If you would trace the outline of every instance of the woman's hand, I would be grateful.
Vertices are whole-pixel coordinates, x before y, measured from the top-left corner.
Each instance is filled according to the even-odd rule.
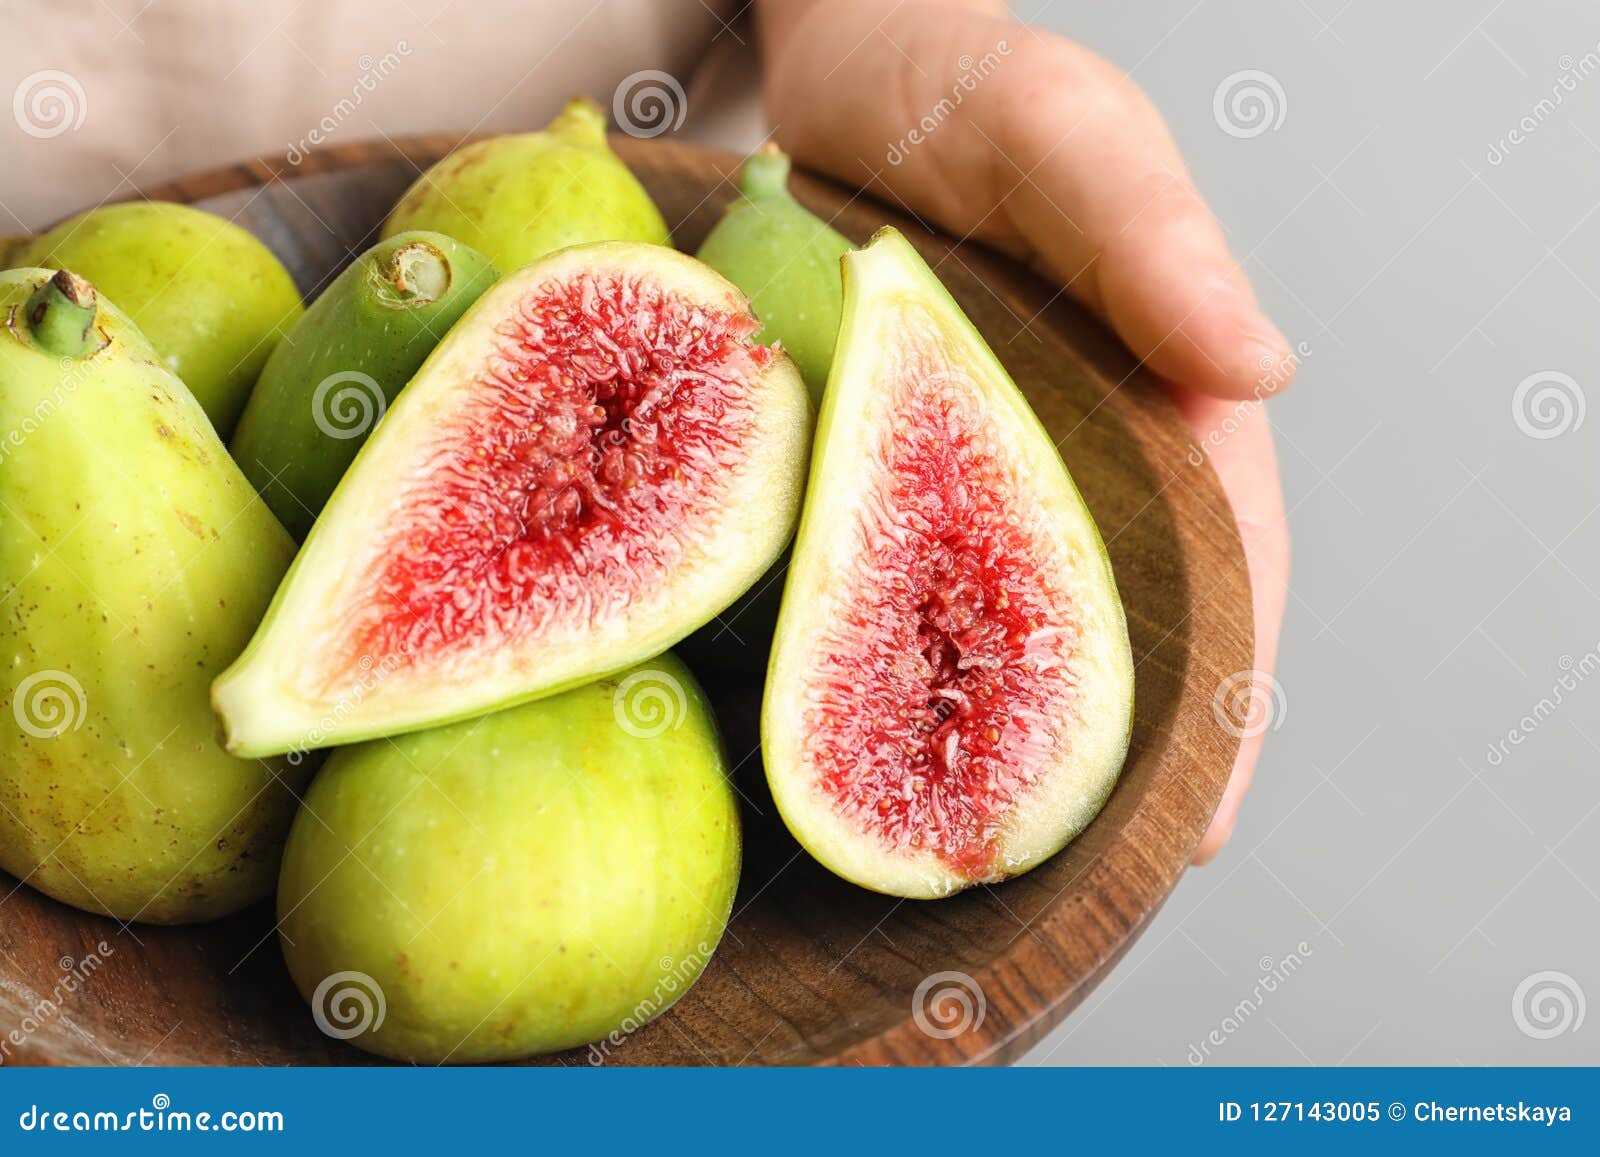
[[[758,17],[766,61],[766,105],[778,142],[798,161],[898,202],[960,237],[975,237],[1035,264],[1111,325],[1133,352],[1165,379],[1224,485],[1241,529],[1253,589],[1258,671],[1272,669],[1287,592],[1288,537],[1274,447],[1261,399],[1286,385],[1294,369],[1287,342],[1261,311],[1214,218],[1190,182],[1173,139],[1153,106],[1126,75],[1077,44],[1007,19],[1002,5],[958,0],[765,0]],[[1245,739],[1224,799],[1196,854],[1197,863],[1213,857],[1229,837],[1263,740]]]

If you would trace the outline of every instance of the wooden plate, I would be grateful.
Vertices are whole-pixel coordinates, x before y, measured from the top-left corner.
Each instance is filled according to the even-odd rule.
[[[710,682],[746,803],[746,864],[732,926],[702,981],[667,1014],[610,1049],[605,1062],[660,1064],[960,1063],[1014,1060],[1077,1004],[1121,957],[1174,887],[1218,802],[1238,743],[1213,717],[1213,694],[1224,677],[1252,666],[1248,578],[1232,513],[1209,466],[1189,463],[1189,433],[1174,406],[1105,331],[1048,285],[982,248],[956,245],[880,205],[819,181],[796,177],[800,198],[857,242],[893,222],[922,250],[995,349],[1054,435],[1106,538],[1128,613],[1138,677],[1132,752],[1108,807],[1073,845],[1026,877],[935,903],[899,902],[842,883],[801,852],[776,817],[759,766],[755,723],[760,689]],[[283,969],[267,906],[209,927],[168,929],[130,926],[78,913],[0,875],[0,1059],[6,1063],[207,1064],[366,1063],[368,1056],[320,1033]],[[418,172],[457,141],[436,136],[319,150],[294,169],[280,161],[231,166],[148,191],[151,197],[195,202],[250,227],[286,261],[308,297],[372,239],[387,209]],[[656,197],[680,247],[693,250],[733,196],[738,157],[681,144],[622,139],[614,144]],[[965,985],[971,1013],[963,1017],[950,984]],[[588,1064],[584,1049],[544,1060]]]

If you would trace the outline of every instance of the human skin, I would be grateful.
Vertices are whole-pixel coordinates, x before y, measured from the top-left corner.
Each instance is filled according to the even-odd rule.
[[[978,239],[1030,263],[1107,322],[1135,355],[1164,380],[1223,484],[1240,529],[1253,593],[1257,671],[1273,669],[1287,593],[1289,540],[1275,450],[1263,399],[1287,386],[1295,367],[1288,342],[1263,313],[1213,214],[1191,183],[1177,147],[1157,110],[1126,74],[1069,39],[1022,26],[988,0],[763,0],[757,16],[765,67],[765,100],[775,139],[798,162],[869,190],[962,238]],[[1224,797],[1194,859],[1204,864],[1227,843],[1259,757],[1263,735],[1244,738]],[[950,95],[985,54],[997,54],[998,66],[962,89],[962,103],[894,165],[885,160],[890,146]]]

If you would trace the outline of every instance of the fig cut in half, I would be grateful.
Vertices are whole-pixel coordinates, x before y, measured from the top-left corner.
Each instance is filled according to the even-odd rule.
[[[384,417],[329,500],[247,650],[213,687],[229,750],[251,755],[301,750],[415,730],[546,696],[615,672],[665,650],[732,602],[772,563],[792,535],[804,479],[812,412],[799,374],[784,353],[753,341],[760,324],[735,286],[690,257],[644,242],[603,242],[564,249],[510,275],[487,291],[436,347]]]
[[[763,755],[775,802],[793,834],[823,865],[849,881],[891,895],[930,899],[1025,872],[1057,852],[1087,825],[1108,798],[1126,756],[1132,711],[1133,668],[1124,615],[1102,540],[1055,446],[995,356],[912,246],[896,230],[884,229],[863,249],[845,255],[842,329],[819,420],[807,498],[787,580],[763,703]]]

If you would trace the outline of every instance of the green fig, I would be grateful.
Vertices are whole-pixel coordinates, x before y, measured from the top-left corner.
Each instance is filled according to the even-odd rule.
[[[852,243],[798,203],[788,191],[789,158],[770,143],[746,159],[740,174],[741,193],[699,249],[697,257],[725,276],[750,297],[753,310],[764,326],[757,340],[779,343],[799,367],[815,406],[820,406],[837,339],[842,297],[840,261]],[[778,615],[788,553],[739,600],[684,642],[679,650],[693,662],[710,668],[754,674],[764,671]]]
[[[477,1063],[506,1060],[600,1041],[601,1059],[622,1036],[662,1013],[695,982],[724,934],[741,864],[739,814],[709,706],[687,670],[667,653],[634,670],[542,701],[433,730],[337,750],[312,786],[288,841],[278,893],[282,947],[292,975],[322,1030],[378,1055],[419,1063]]]
[[[232,752],[261,755],[353,742],[434,726],[557,693],[630,666],[675,644],[729,605],[772,564],[794,532],[810,439],[811,415],[804,384],[785,354],[753,341],[759,325],[738,289],[697,260],[665,247],[632,241],[572,246],[505,276],[473,305],[428,358],[367,441],[315,524],[249,648],[216,682],[213,698]]]
[[[181,923],[221,917],[268,894],[306,767],[231,757],[222,749],[208,700],[209,683],[244,647],[291,558],[294,545],[231,461],[199,405],[126,316],[74,274],[22,268],[0,274],[0,458],[5,500],[0,505],[0,586],[6,593],[0,640],[8,659],[0,679],[0,868],[63,902],[130,922]]]
[[[447,330],[497,278],[496,270],[474,250],[441,234],[415,231],[396,235],[363,253],[321,294],[275,348],[253,390],[230,447],[241,468],[291,534],[302,540],[375,424]]]
[[[180,204],[148,201],[107,205],[92,209],[23,244],[11,257],[14,265],[69,269],[88,280],[125,311],[159,353],[166,367],[178,376],[200,402],[221,438],[229,437],[255,381],[279,337],[303,312],[299,294],[289,273],[259,240],[229,220]]]
[[[741,195],[707,237],[696,256],[745,291],[764,327],[758,341],[779,342],[799,368],[815,403],[819,407],[837,339],[842,299],[840,260],[853,244],[798,203],[787,189],[790,159],[770,143],[746,159],[740,174]]]
[[[604,240],[628,240],[670,244],[668,228],[645,189],[607,145],[605,113],[593,101],[581,98],[572,100],[544,131],[495,137],[464,144],[422,174],[400,199],[382,229],[384,239],[412,229],[432,230],[454,237],[486,256],[498,269],[509,272],[566,246]]]
[[[997,358],[914,248],[892,228],[844,259],[844,303],[839,341],[819,423],[806,503],[789,570],[764,693],[761,729],[764,765],[777,807],[797,840],[834,873],[873,890],[909,898],[930,898],[1024,873],[1055,853],[1088,824],[1111,793],[1128,749],[1135,677],[1125,618],[1102,539],[1054,444]]]

